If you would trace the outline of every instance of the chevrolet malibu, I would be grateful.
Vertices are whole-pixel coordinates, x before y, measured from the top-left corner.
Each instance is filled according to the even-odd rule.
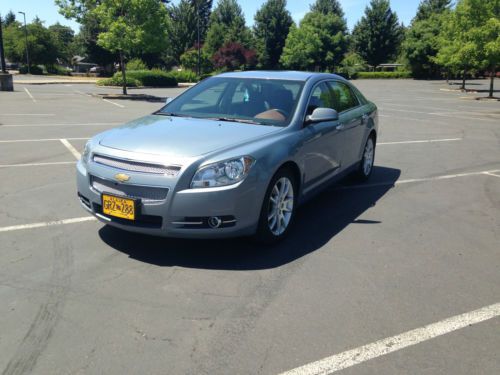
[[[223,74],[204,80],[172,100],[157,112],[95,136],[87,143],[77,167],[78,196],[83,208],[105,223],[125,230],[160,236],[192,238],[210,238],[254,235],[260,241],[270,243],[280,240],[289,233],[299,205],[329,184],[348,174],[354,174],[361,180],[368,179],[372,171],[378,127],[377,108],[350,83],[337,75],[316,73],[247,71]]]

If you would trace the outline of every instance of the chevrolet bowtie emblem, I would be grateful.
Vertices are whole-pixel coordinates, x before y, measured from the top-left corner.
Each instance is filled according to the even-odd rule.
[[[115,179],[121,182],[125,182],[129,180],[130,178],[131,177],[123,173],[119,173],[114,176]]]

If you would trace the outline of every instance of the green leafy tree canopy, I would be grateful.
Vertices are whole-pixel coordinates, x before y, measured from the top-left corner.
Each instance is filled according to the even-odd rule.
[[[258,58],[260,67],[268,69],[275,69],[279,67],[279,60],[283,50],[290,28],[293,23],[290,13],[286,8],[287,0],[267,0],[257,12],[255,16],[254,33],[258,55]]]

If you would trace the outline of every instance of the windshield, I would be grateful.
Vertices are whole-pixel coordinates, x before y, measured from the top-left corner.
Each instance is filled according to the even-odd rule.
[[[213,119],[224,121],[234,121],[252,124],[286,126],[293,116],[303,85],[301,81],[218,77],[213,77],[202,82],[184,93],[160,110],[157,114]]]

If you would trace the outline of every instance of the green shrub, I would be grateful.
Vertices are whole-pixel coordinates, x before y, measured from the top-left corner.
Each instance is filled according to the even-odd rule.
[[[116,73],[113,77],[98,80],[97,83],[98,86],[118,86],[122,87],[123,85],[123,80],[121,76],[121,72],[118,73],[120,73],[119,77]],[[141,86],[141,82],[128,76],[127,77],[127,87],[136,87]]]
[[[396,71],[392,72],[357,72],[357,78],[364,79],[389,79],[412,78],[411,72],[405,71]]]
[[[51,74],[62,75],[69,75],[71,74],[71,70],[67,68],[63,67],[59,65],[46,65],[46,67],[47,73]]]
[[[34,66],[30,66],[30,73],[34,75],[43,75],[44,73],[43,68],[42,66],[32,65]],[[27,65],[24,65],[19,68],[19,73],[22,74],[26,74],[28,73],[28,69]]]
[[[200,81],[199,80],[199,78],[195,72],[191,70],[185,70],[180,71],[172,70],[169,74],[176,78],[177,82],[189,82],[191,83]]]
[[[148,68],[146,64],[140,59],[139,58],[135,58],[126,63],[126,70],[128,71],[143,70],[147,70]]]
[[[174,76],[161,70],[157,69],[151,70],[143,70],[131,71],[127,72],[127,76],[140,82],[142,86],[167,87],[176,87],[178,82]],[[115,76],[121,75],[121,72],[116,72]]]

